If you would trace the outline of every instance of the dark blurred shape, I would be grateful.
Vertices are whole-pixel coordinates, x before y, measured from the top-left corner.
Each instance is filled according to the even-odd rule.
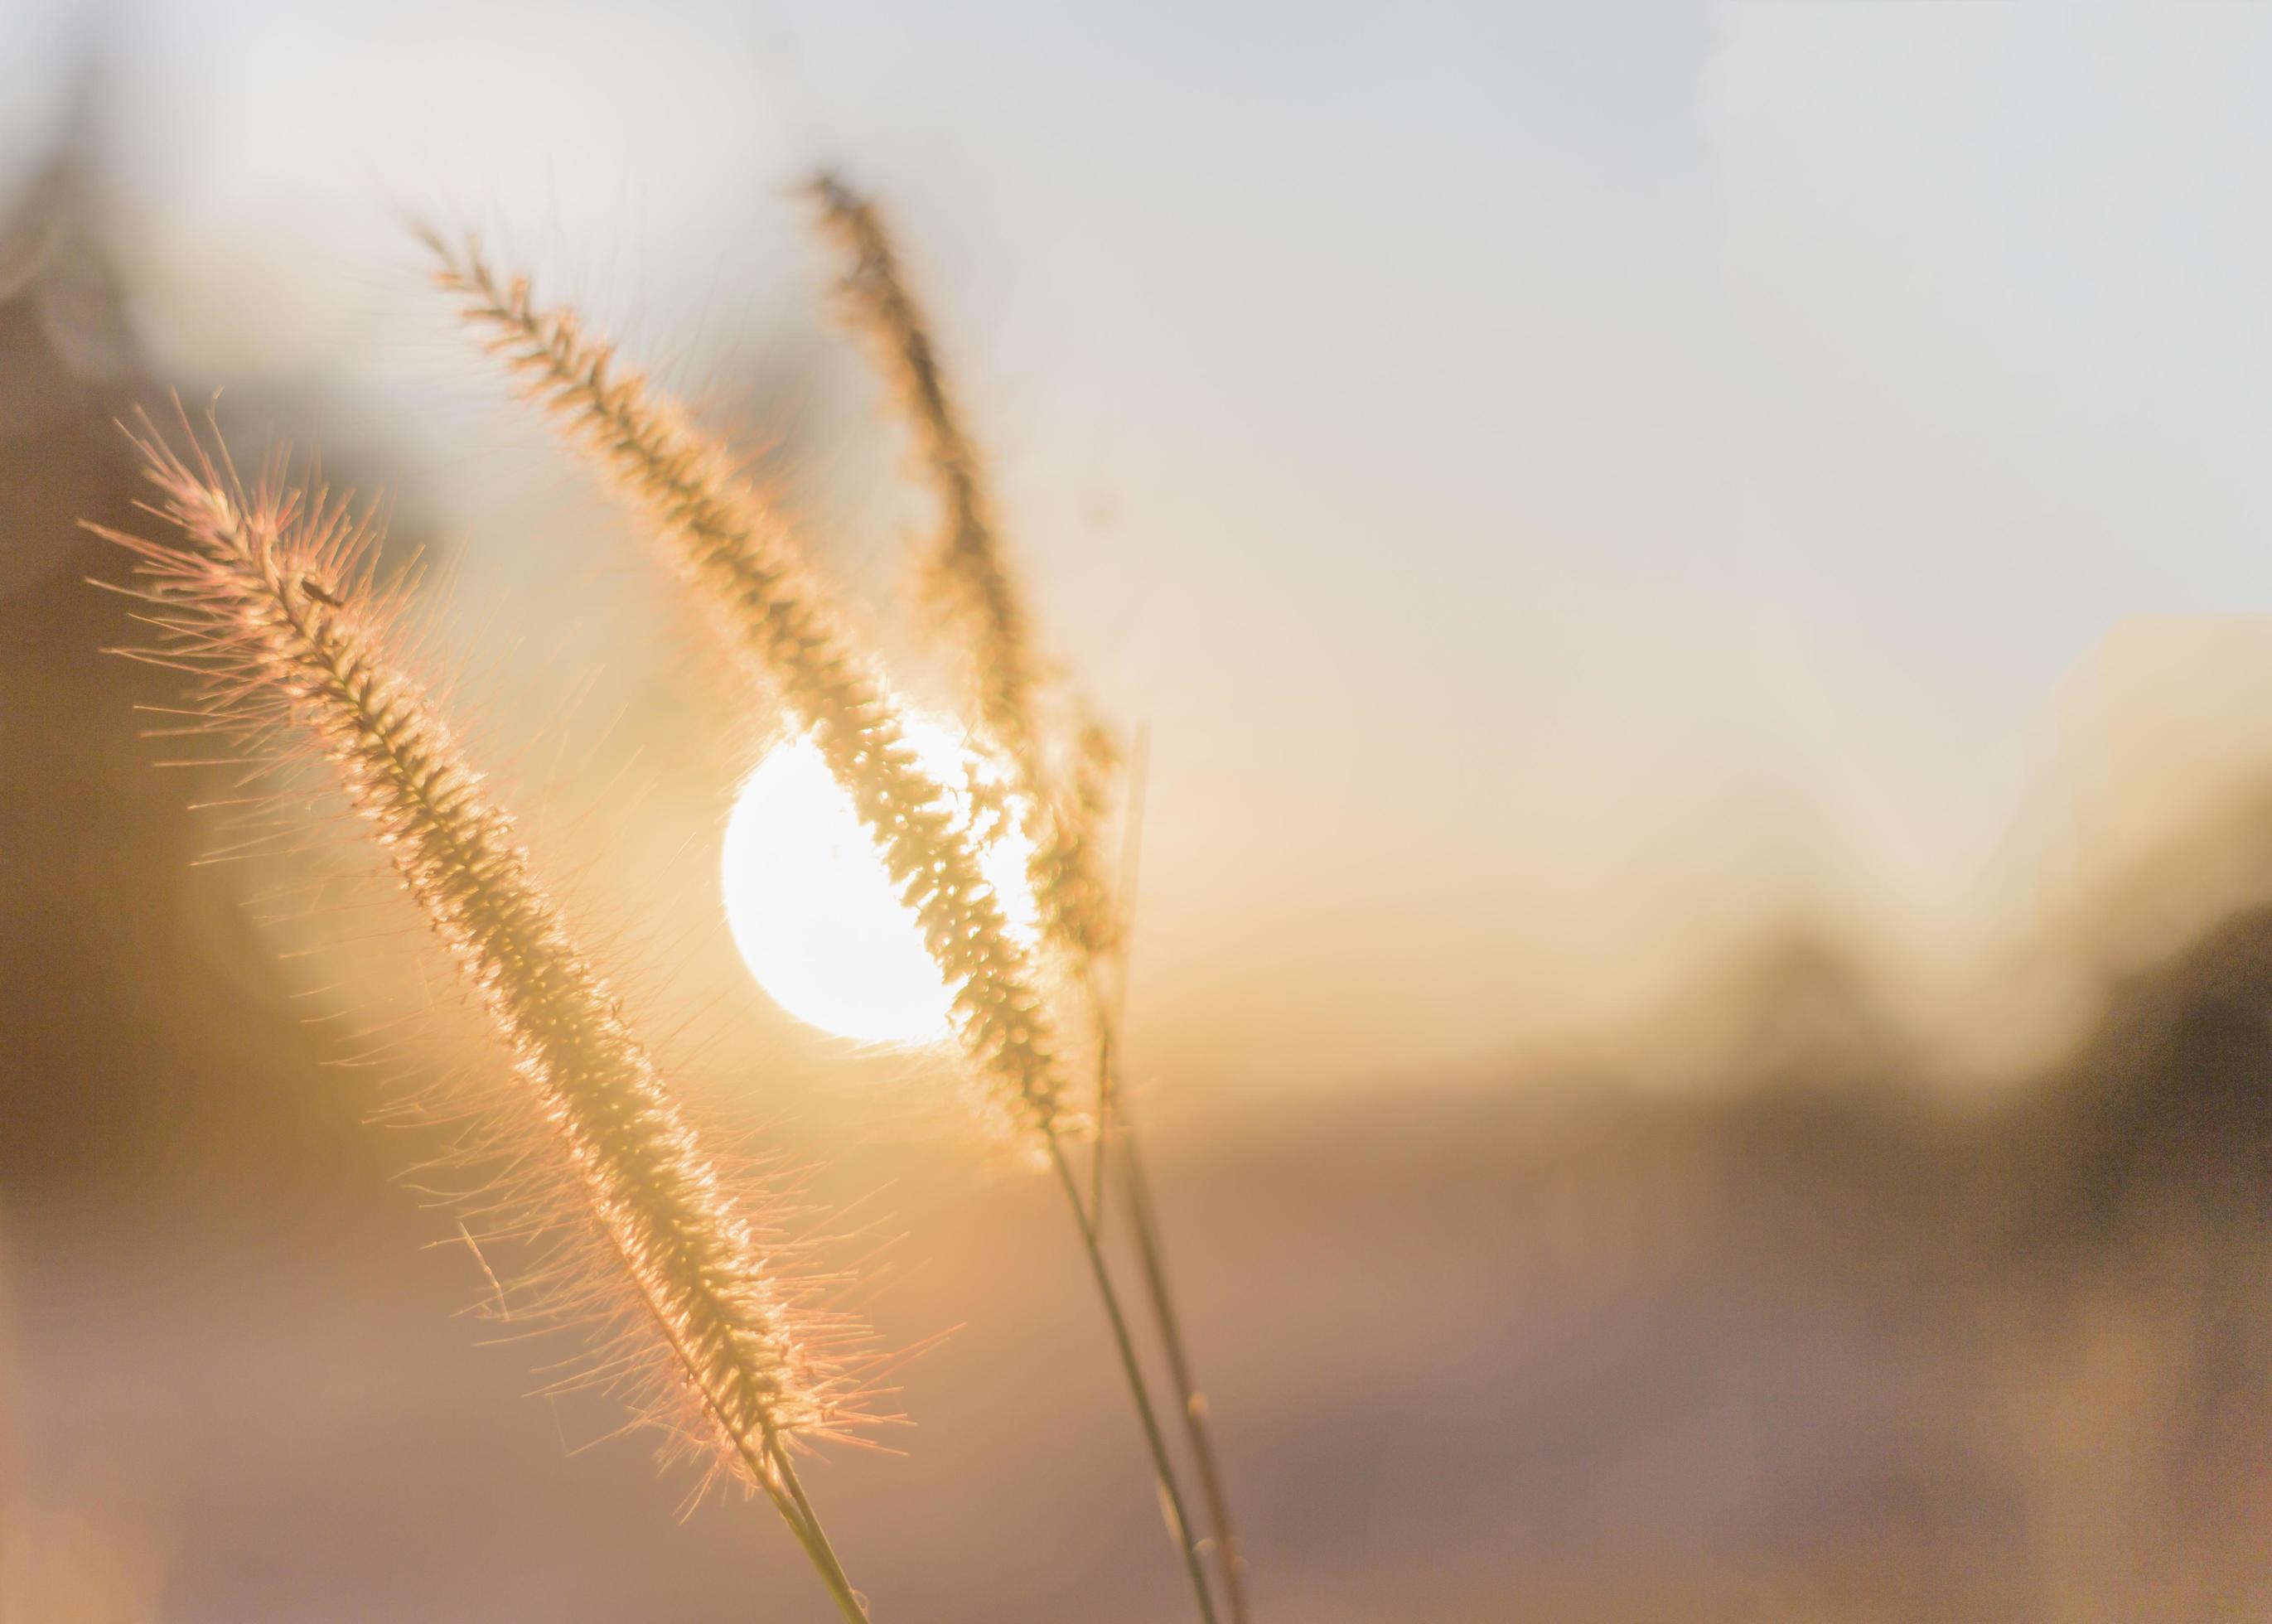
[[[2267,1044],[2272,1034],[2272,908],[2255,908],[2224,919],[2170,962],[2115,990],[2098,1038],[2045,1103],[2038,1122],[2045,1149],[2059,1168],[2059,1205],[2050,1216],[2056,1230],[2102,1237],[2147,1224],[2179,1223],[2219,1230],[2253,1220],[2272,1205],[2272,1081],[2268,1076]]]
[[[271,962],[213,875],[191,864],[209,838],[186,808],[220,780],[213,772],[154,770],[162,749],[144,738],[137,705],[179,705],[178,683],[101,650],[137,639],[130,602],[87,583],[128,580],[123,554],[78,528],[82,519],[132,529],[138,478],[116,420],[162,397],[133,359],[131,326],[102,249],[87,150],[72,141],[34,179],[0,226],[9,282],[0,310],[0,1179],[11,1186],[75,1174],[216,1178],[287,1143],[295,1167],[345,1137],[310,1130],[327,1115],[309,1074],[320,1052],[279,994]]]

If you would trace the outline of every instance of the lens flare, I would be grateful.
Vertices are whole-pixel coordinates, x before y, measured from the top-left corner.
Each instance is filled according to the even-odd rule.
[[[790,1014],[833,1033],[863,1041],[903,1045],[930,1044],[948,1040],[953,992],[926,950],[916,915],[901,899],[883,857],[812,742],[796,736],[766,753],[740,789],[727,827],[721,860],[723,900],[731,932],[746,965],[766,992]],[[956,828],[970,831],[976,801],[990,803],[980,818],[981,872],[996,892],[1013,937],[1029,947],[1035,939],[1037,913],[1026,872],[1034,849],[1001,786],[1001,774],[943,723],[910,715],[903,737],[928,775],[945,787]]]

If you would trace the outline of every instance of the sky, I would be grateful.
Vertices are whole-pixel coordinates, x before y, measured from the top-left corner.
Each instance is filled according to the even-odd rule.
[[[2123,844],[2126,776],[2203,782],[2272,742],[2272,714],[2240,689],[2271,667],[2272,490],[2258,446],[2272,408],[2266,198],[2272,187],[2272,11],[2071,5],[1048,5],[131,4],[15,0],[0,23],[0,154],[21,162],[79,86],[140,338],[161,376],[310,414],[277,426],[392,481],[451,559],[438,638],[495,674],[499,717],[535,716],[573,777],[638,790],[579,813],[587,843],[639,845],[620,893],[686,859],[669,827],[719,813],[714,762],[666,714],[693,684],[626,525],[484,377],[422,282],[406,213],[483,233],[777,462],[826,558],[904,636],[894,563],[922,513],[852,355],[825,327],[822,264],[789,187],[833,163],[891,207],[992,470],[1051,646],[1102,707],[1150,739],[1135,990],[1140,1063],[1214,1080],[1299,1085],[1494,1068],[1528,1041],[1655,997],[1769,919],[1818,913],[1958,973],[2028,933]],[[600,700],[547,690],[571,651]]]

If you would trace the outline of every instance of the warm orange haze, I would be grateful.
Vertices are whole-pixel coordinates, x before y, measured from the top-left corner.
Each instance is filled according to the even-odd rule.
[[[1033,6],[86,4],[24,0],[0,20],[0,1624],[404,1620],[1722,1620],[2226,1621],[2272,1603],[2272,487],[2269,483],[2272,14],[2044,5],[1080,11]]]

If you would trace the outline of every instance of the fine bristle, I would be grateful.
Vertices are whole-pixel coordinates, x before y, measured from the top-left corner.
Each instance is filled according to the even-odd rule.
[[[463,298],[467,317],[607,474],[649,513],[681,574],[811,737],[878,845],[953,994],[956,1035],[1000,1108],[1025,1129],[1047,1135],[1059,1122],[1062,1089],[1051,1019],[1038,990],[1032,956],[1013,937],[970,839],[955,827],[945,790],[924,771],[905,742],[901,707],[840,625],[787,525],[731,473],[726,453],[634,374],[617,370],[610,346],[583,333],[571,311],[535,305],[525,278],[502,282],[472,247],[458,254],[436,239],[442,287]]]
[[[834,1435],[862,1420],[857,1382],[841,1356],[861,1342],[857,1328],[812,1306],[813,1283],[782,1267],[778,1215],[732,1187],[619,1012],[617,992],[578,947],[531,871],[510,817],[490,799],[421,687],[400,669],[392,603],[372,574],[375,525],[316,483],[292,483],[279,453],[248,489],[215,441],[210,447],[183,417],[182,450],[142,420],[134,438],[161,495],[148,510],[180,532],[164,542],[101,530],[138,557],[140,594],[162,640],[138,655],[192,674],[199,688],[193,715],[258,770],[295,745],[323,760],[445,947],[512,1064],[508,1097],[466,1107],[465,1141],[519,1167],[482,1205],[503,1231],[534,1241],[541,1261],[525,1286],[551,1318],[598,1323],[607,1334],[587,1376],[654,1400],[646,1415],[773,1496],[807,1537],[783,1493],[780,1449],[793,1440]]]
[[[981,459],[949,390],[930,332],[902,270],[893,240],[876,206],[833,175],[822,174],[810,186],[822,230],[842,258],[838,309],[842,321],[863,343],[916,447],[920,469],[941,511],[937,539],[923,558],[919,578],[963,645],[979,728],[1012,766],[1034,847],[1030,874],[1044,931],[1083,965],[1112,949],[1120,932],[1117,912],[1099,868],[1095,838],[1105,799],[1096,775],[1102,732],[1087,728],[1071,775],[1059,774],[1050,764],[1049,733],[1040,714],[1043,668],[1035,651],[1030,615],[994,519]]]

